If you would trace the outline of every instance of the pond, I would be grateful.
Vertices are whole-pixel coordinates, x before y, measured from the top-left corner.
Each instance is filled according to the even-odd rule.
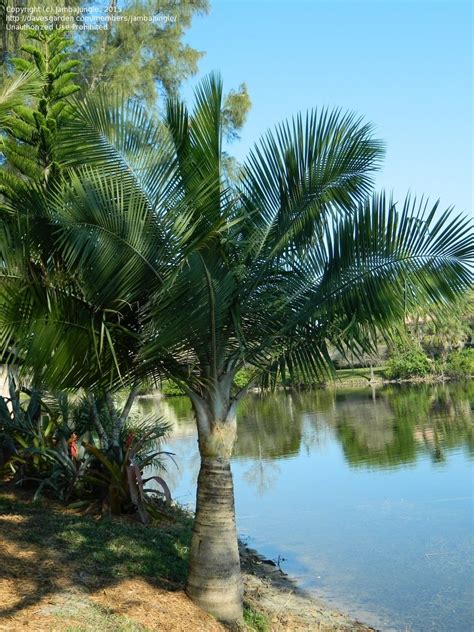
[[[461,632],[474,630],[473,483],[474,437],[472,410],[474,383],[443,385],[426,385],[360,390],[323,390],[249,398],[241,404],[238,416],[238,438],[233,460],[238,534],[252,547],[280,564],[285,571],[298,578],[300,585],[322,600],[384,630],[411,631]],[[172,422],[174,429],[166,447],[176,454],[179,470],[170,464],[166,476],[176,500],[193,507],[199,463],[195,427],[187,398],[170,398],[159,402],[145,397],[139,401],[143,412],[152,412],[159,405],[163,415]]]

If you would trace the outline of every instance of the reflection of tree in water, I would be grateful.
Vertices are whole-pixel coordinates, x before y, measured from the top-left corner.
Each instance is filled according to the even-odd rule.
[[[301,396],[301,403],[307,408],[310,404],[309,397],[316,398],[318,410],[324,410],[323,415],[312,416],[313,423],[320,426],[321,422],[333,429],[336,437],[341,443],[347,460],[352,464],[380,466],[385,465],[387,460],[391,461],[398,460],[400,452],[399,439],[392,424],[388,423],[391,415],[389,404],[376,393],[375,400],[373,391],[365,390],[341,391],[335,390],[318,393],[305,394]]]
[[[261,448],[261,442],[258,440],[259,453],[257,457],[254,457],[254,461],[250,468],[244,473],[243,478],[248,482],[255,486],[260,495],[262,495],[270,489],[271,489],[278,478],[280,473],[280,468],[277,461],[265,458]]]
[[[437,399],[432,404],[432,432],[422,426],[424,445],[431,446],[433,455],[436,460],[444,460],[443,448],[451,449],[464,443],[471,456],[474,457],[474,427],[472,415],[472,407],[474,390],[471,384],[458,384],[456,390],[439,387]]]
[[[137,398],[134,404],[134,408],[142,415],[152,418],[161,419],[171,426],[173,429],[177,427],[178,423],[178,418],[172,406],[171,407],[169,401],[160,397],[147,396]]]
[[[294,396],[280,393],[273,396],[252,396],[243,401],[238,410],[238,422],[237,439],[234,450],[234,455],[238,457],[275,458],[299,453],[301,438],[301,413],[295,409]]]
[[[391,386],[374,390],[321,390],[266,396],[252,395],[241,403],[238,413],[238,436],[234,452],[235,458],[250,458],[254,461],[244,478],[254,483],[261,493],[270,488],[279,473],[276,461],[284,457],[298,454],[303,446],[307,452],[312,452],[332,435],[341,443],[346,458],[350,465],[357,467],[390,468],[415,462],[418,455],[428,453],[434,462],[442,462],[450,449],[465,446],[474,458],[474,430],[471,407],[474,390],[473,382],[432,385]],[[159,401],[159,408],[165,417],[172,422],[179,436],[188,436],[196,431],[189,400],[183,397]],[[144,407],[153,407],[157,408],[157,400],[144,400]]]
[[[243,401],[239,408],[237,438],[234,450],[234,457],[251,457],[253,462],[249,469],[245,472],[244,477],[248,482],[254,484],[259,493],[263,494],[270,489],[277,480],[280,470],[276,460],[284,456],[298,453],[301,439],[301,421],[298,415],[294,414],[292,395],[280,394],[269,397],[252,396]]]
[[[303,412],[301,416],[302,420],[302,433],[301,446],[307,455],[311,454],[315,450],[321,451],[326,444],[333,439],[333,433],[327,423],[324,422],[325,418],[324,413],[315,413]]]
[[[302,443],[311,452],[327,435],[329,427],[342,445],[346,459],[351,465],[378,468],[394,467],[415,462],[419,453],[428,453],[434,462],[442,462],[450,449],[465,446],[474,457],[474,431],[471,408],[474,386],[469,382],[433,385],[391,386],[374,391],[362,390],[345,391],[333,390],[322,390],[294,393],[290,395],[279,394],[270,397],[249,399],[239,410],[239,433],[236,455],[255,457],[260,463],[252,468],[254,477],[264,479],[266,460],[299,453]]]
[[[472,384],[431,385],[424,385],[405,387],[391,387],[379,391],[376,400],[371,404],[362,402],[351,394],[338,397],[338,413],[335,420],[337,434],[343,446],[345,455],[350,464],[377,467],[394,467],[416,461],[417,453],[428,452],[434,462],[442,462],[446,457],[446,450],[465,445],[473,454],[473,429],[470,400],[473,390]]]

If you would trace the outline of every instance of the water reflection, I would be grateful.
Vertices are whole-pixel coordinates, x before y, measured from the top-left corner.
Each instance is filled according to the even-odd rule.
[[[261,397],[253,395],[242,403],[238,412],[238,434],[233,463],[239,533],[249,537],[251,543],[269,557],[285,556],[285,570],[299,577],[302,584],[319,596],[370,622],[367,612],[375,613],[374,625],[385,630],[417,630],[469,632],[474,629],[473,596],[473,559],[472,464],[474,453],[474,433],[472,414],[474,383],[339,391],[322,390]],[[149,414],[158,408],[175,427],[168,446],[177,456],[180,470],[170,469],[167,475],[176,499],[193,505],[199,460],[192,410],[186,397],[165,400],[143,399],[139,406]]]
[[[295,399],[292,395],[280,395],[271,397],[249,396],[241,405],[238,411],[238,434],[234,452],[234,457],[251,457],[277,459],[298,453],[300,449],[302,437],[302,427],[301,410],[294,405]]]
[[[336,428],[337,436],[343,447],[345,456],[350,465],[380,468],[393,468],[415,462],[419,454],[428,454],[433,462],[442,463],[446,457],[446,451],[464,445],[473,455],[473,428],[471,414],[472,385],[447,385],[434,386],[422,385],[415,387],[390,387],[379,392],[375,401],[363,401],[353,395],[336,396],[338,401],[337,410],[331,417],[330,423]]]
[[[352,467],[387,469],[402,467],[415,463],[418,456],[429,457],[433,463],[443,464],[450,450],[464,446],[472,459],[474,455],[474,427],[472,420],[474,385],[469,382],[452,384],[405,386],[391,386],[374,390],[321,390],[306,392],[279,393],[271,396],[250,395],[241,405],[238,412],[238,435],[234,451],[234,459],[252,459],[252,465],[248,472],[248,480],[254,480],[259,491],[265,492],[277,477],[279,469],[275,461],[298,454],[303,450],[308,453],[320,449],[329,438],[336,438],[342,448],[347,463]],[[166,399],[140,398],[139,408],[148,415],[158,410],[174,428],[174,436],[196,436],[190,402],[184,396]]]
[[[275,468],[268,461],[297,454],[304,448],[308,452],[321,449],[330,432],[341,444],[346,461],[352,467],[391,469],[407,466],[428,455],[432,462],[442,464],[450,450],[464,446],[472,457],[474,453],[474,429],[471,410],[473,384],[423,385],[417,386],[393,386],[375,391],[315,391],[303,393],[280,394],[265,398],[254,396],[242,404],[239,413],[239,431],[234,457],[248,457],[256,459],[248,473],[249,480],[254,480],[259,493],[266,491],[275,480]]]

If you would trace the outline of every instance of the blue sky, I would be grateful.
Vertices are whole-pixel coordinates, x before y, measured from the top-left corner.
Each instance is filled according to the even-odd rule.
[[[455,205],[458,210],[473,211],[472,163],[472,52],[473,6],[471,2],[420,0],[397,2],[390,0],[354,1],[286,0],[213,0],[209,16],[196,18],[186,38],[187,43],[207,53],[200,63],[199,77],[213,70],[221,71],[226,89],[235,88],[243,81],[247,82],[253,105],[240,141],[232,144],[231,151],[239,160],[267,128],[299,111],[318,106],[336,106],[355,111],[375,124],[378,136],[386,140],[387,152],[385,164],[376,184],[392,192],[399,200],[408,191],[429,196],[433,201],[439,197],[443,206]],[[188,95],[194,79],[184,91]]]

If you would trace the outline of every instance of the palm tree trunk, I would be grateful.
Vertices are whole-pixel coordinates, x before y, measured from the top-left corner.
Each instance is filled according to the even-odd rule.
[[[189,597],[202,608],[226,624],[237,624],[242,622],[242,609],[243,591],[235,519],[233,483],[229,460],[222,458],[206,458],[202,459],[198,482],[196,513],[191,546],[189,570],[186,591]]]
[[[186,590],[189,597],[200,607],[234,629],[239,627],[243,621],[243,590],[235,518],[233,482],[230,464],[230,458],[235,438],[236,423],[234,419],[223,422],[212,422],[196,412],[198,425],[201,465],[198,479],[196,509],[191,546],[189,568]]]

